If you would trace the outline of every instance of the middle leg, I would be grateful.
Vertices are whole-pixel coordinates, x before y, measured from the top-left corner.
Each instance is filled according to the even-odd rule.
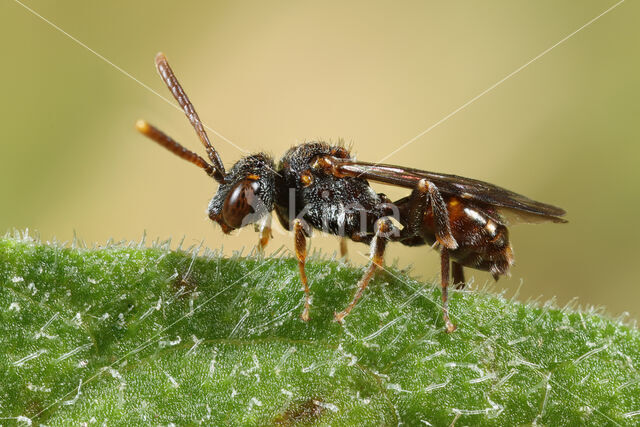
[[[300,219],[294,219],[295,250],[296,256],[298,260],[299,272],[305,295],[305,302],[303,311],[301,315],[302,320],[306,322],[309,320],[310,316],[309,314],[311,302],[310,291],[305,270],[305,266],[307,251],[306,240],[303,223]]]
[[[334,318],[338,323],[342,323],[344,318],[350,313],[361,297],[377,269],[381,268],[383,263],[383,256],[390,233],[394,232],[392,222],[385,218],[379,220],[376,224],[376,232],[371,242],[370,253],[370,263],[367,269],[358,283],[358,288],[352,301],[344,310],[334,315]]]

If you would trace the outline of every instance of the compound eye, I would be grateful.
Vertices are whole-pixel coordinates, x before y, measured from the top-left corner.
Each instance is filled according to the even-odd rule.
[[[245,179],[238,183],[233,188],[228,194],[223,205],[222,214],[224,222],[230,227],[236,229],[249,223],[242,224],[244,219],[255,211],[253,207],[256,206],[256,193],[259,187],[259,183],[257,181]]]

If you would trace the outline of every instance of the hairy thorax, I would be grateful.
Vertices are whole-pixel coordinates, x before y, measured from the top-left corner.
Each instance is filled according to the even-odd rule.
[[[310,142],[289,149],[282,158],[277,168],[278,176],[276,204],[276,212],[281,223],[288,229],[292,220],[297,217],[303,219],[308,225],[332,234],[349,237],[361,241],[369,241],[374,231],[374,224],[377,219],[384,215],[387,199],[384,195],[376,193],[365,179],[357,178],[339,178],[323,167],[316,160],[325,156],[349,159],[351,154],[344,146],[332,145],[321,142]]]

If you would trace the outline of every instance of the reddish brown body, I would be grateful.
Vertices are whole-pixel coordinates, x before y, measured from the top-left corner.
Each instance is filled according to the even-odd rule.
[[[447,208],[452,235],[458,244],[458,248],[448,251],[452,260],[463,266],[490,272],[496,279],[500,275],[506,274],[513,263],[513,252],[509,240],[509,231],[493,208],[474,203],[454,196],[444,197]],[[437,242],[433,210],[429,208],[424,211],[423,224],[423,236],[427,244],[432,245]]]

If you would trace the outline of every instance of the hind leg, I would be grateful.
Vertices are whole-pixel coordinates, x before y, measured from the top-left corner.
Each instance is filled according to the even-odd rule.
[[[458,244],[452,233],[449,215],[446,204],[443,199],[437,187],[426,179],[422,179],[417,184],[410,197],[403,203],[407,203],[408,209],[408,214],[406,220],[406,226],[402,231],[401,237],[407,241],[418,236],[422,237],[424,234],[424,219],[425,213],[429,208],[433,213],[436,239],[441,246],[453,250],[457,248]]]
[[[451,333],[456,330],[456,326],[452,324],[449,318],[448,301],[449,271],[449,266],[450,262],[449,255],[449,251],[447,248],[443,247],[441,251],[441,281],[442,303],[443,319],[445,323],[445,330],[447,333]]]
[[[455,261],[451,261],[452,277],[452,284],[459,290],[463,290],[466,286],[466,282],[464,274],[463,266]]]

